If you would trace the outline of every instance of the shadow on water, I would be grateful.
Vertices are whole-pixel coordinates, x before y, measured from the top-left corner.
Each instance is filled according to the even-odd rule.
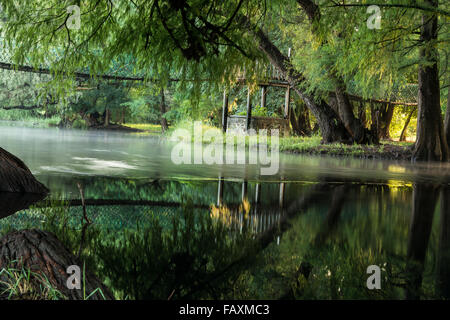
[[[29,208],[33,204],[45,198],[45,195],[33,194],[25,193],[27,194],[13,193],[4,193],[0,192],[0,219],[4,218],[15,213],[15,212]]]

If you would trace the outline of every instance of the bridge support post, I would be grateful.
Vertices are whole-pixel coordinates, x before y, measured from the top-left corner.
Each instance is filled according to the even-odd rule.
[[[284,199],[285,187],[285,183],[281,182],[283,183],[280,183],[280,187],[279,200],[279,205],[280,209],[283,209],[284,207]]]
[[[290,87],[289,84],[286,90],[285,97],[284,115],[284,118],[287,119],[289,119],[290,105]]]
[[[246,201],[248,198],[248,183],[247,181],[243,181],[242,186],[242,194],[241,196],[242,202]]]
[[[261,107],[264,108],[266,107],[266,98],[267,86],[263,85],[261,89]]]
[[[259,212],[261,193],[261,184],[259,183],[256,184],[255,193],[255,207],[254,211],[258,216]]]
[[[228,95],[226,90],[224,90],[223,97],[223,101],[222,120],[222,129],[225,134],[227,130],[228,112]]]
[[[252,103],[251,102],[251,92],[250,87],[248,87],[247,104],[247,109],[246,126],[246,130],[248,130],[250,129],[251,119]]]
[[[256,184],[255,193],[255,203],[258,204],[260,203],[261,191],[261,184],[259,183]]]

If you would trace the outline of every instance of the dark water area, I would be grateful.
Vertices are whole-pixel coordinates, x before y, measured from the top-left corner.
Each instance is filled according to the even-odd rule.
[[[171,144],[164,139],[133,134],[52,129],[35,129],[0,126],[0,146],[24,160],[38,179],[52,191],[45,201],[0,193],[0,231],[32,227],[47,228],[58,234],[61,221],[65,221],[66,245],[76,247],[82,225],[82,209],[78,184],[82,189],[93,232],[84,252],[88,264],[120,298],[143,299],[222,299],[429,299],[450,298],[450,164],[415,164],[408,162],[317,157],[280,154],[278,175],[261,176],[257,165],[174,165],[170,160]],[[369,265],[379,266],[381,273],[381,289],[370,290],[367,286]]]

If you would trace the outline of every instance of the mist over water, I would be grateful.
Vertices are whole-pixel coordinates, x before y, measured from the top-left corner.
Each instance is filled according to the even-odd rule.
[[[405,161],[387,161],[368,159],[340,158],[300,155],[280,154],[279,173],[272,176],[260,176],[260,166],[248,164],[218,165],[197,164],[189,165],[174,165],[171,160],[171,151],[174,144],[165,138],[97,130],[86,131],[54,128],[50,129],[28,128],[0,125],[1,146],[22,159],[41,182],[54,185],[58,178],[64,178],[81,176],[141,179],[217,179],[221,177],[233,180],[268,181],[315,182],[320,179],[353,182],[384,183],[388,181],[392,183],[431,182],[450,183],[450,163],[413,163]]]

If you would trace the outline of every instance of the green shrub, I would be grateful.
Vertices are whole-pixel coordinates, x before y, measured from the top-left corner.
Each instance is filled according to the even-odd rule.
[[[88,126],[87,125],[85,121],[86,120],[79,119],[77,119],[73,122],[72,127],[72,128],[77,129],[87,129]]]

